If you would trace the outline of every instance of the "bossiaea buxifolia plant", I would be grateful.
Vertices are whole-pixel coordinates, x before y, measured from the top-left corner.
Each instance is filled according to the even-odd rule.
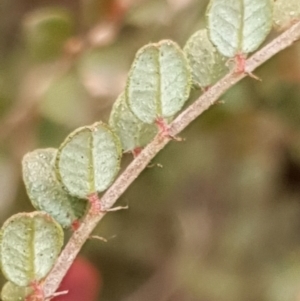
[[[94,227],[122,193],[145,167],[158,151],[189,123],[217,100],[222,93],[273,55],[291,44],[300,37],[300,2],[296,0],[211,0],[207,10],[207,28],[201,29],[190,37],[183,49],[172,40],[164,40],[144,46],[137,53],[128,76],[125,89],[120,95],[113,106],[108,125],[101,121],[74,130],[56,150],[52,148],[35,150],[25,155],[22,162],[24,183],[31,203],[37,211],[30,213],[20,213],[13,216],[4,223],[1,230],[0,261],[2,271],[8,282],[4,285],[1,295],[3,301],[28,300],[47,300],[53,296],[67,270]],[[272,29],[272,24],[279,30],[290,28],[275,40],[247,61],[247,56],[258,49]],[[121,155],[125,152],[133,152],[135,159],[122,176],[112,185],[120,169]],[[204,91],[203,95],[174,121],[177,114],[181,111],[189,97],[191,89],[200,89]],[[65,249],[59,257],[63,243],[63,228],[74,228],[74,233]],[[109,188],[101,200],[98,194]],[[230,61],[235,62],[230,69]],[[110,198],[110,202],[103,201]],[[147,145],[146,149],[140,152]]]

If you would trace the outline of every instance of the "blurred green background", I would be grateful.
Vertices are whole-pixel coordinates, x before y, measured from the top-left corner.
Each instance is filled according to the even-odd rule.
[[[213,106],[180,135],[187,140],[181,143],[172,142],[155,158],[154,163],[162,164],[163,168],[147,168],[118,202],[118,206],[129,204],[129,210],[108,214],[93,233],[110,239],[106,244],[96,240],[88,241],[81,252],[101,272],[103,284],[98,300],[105,301],[286,301],[300,301],[300,42],[268,62],[255,73],[264,80],[260,82],[246,78],[222,97],[225,103]],[[101,120],[107,122],[112,104],[124,87],[127,74],[136,51],[144,44],[166,38],[176,40],[182,47],[192,33],[205,26],[206,0],[0,0],[0,224],[14,213],[33,210],[27,197],[21,175],[21,159],[25,153],[36,148],[58,147],[67,134],[77,127]],[[131,159],[131,155],[124,155],[124,167]],[[277,34],[272,31],[269,40]]]

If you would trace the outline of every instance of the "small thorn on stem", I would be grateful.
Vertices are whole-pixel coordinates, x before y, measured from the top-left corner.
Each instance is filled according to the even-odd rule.
[[[155,121],[155,123],[157,126],[159,130],[159,134],[163,137],[165,138],[166,137],[179,142],[184,141],[184,139],[183,138],[174,136],[170,134],[170,130],[169,126],[166,122],[162,117],[158,117]]]
[[[91,205],[91,209],[92,214],[96,215],[102,213],[110,212],[126,209],[130,208],[128,206],[120,206],[112,208],[107,208],[107,210],[103,204],[102,204],[100,199],[99,198],[97,193],[94,193],[89,195],[88,199]]]
[[[108,240],[106,238],[96,235],[92,235],[88,237],[90,238],[88,239],[96,239],[102,241],[106,243]]]
[[[262,82],[262,79],[251,72],[249,72],[245,71],[246,74],[250,77],[258,81]]]
[[[59,292],[54,293],[52,296],[50,296],[45,298],[45,301],[49,301],[54,298],[60,296],[68,294],[70,292],[67,290]]]
[[[104,208],[100,211],[104,212],[113,212],[121,210],[126,210],[130,207],[127,205],[125,206],[119,206],[111,208],[106,209]]]
[[[217,100],[215,103],[216,105],[225,104],[225,101],[223,100]]]
[[[103,237],[96,235],[93,235],[89,236],[89,239],[96,239],[106,243],[107,242],[117,237],[117,235],[113,235],[107,239]]]
[[[148,165],[147,164],[147,168],[151,168],[156,167],[163,168],[163,165],[159,163],[152,163]]]

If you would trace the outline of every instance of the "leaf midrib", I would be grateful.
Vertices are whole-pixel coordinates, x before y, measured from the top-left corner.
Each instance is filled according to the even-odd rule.
[[[237,48],[238,53],[236,54],[238,54],[242,53],[243,45],[243,40],[244,34],[243,36],[244,28],[244,21],[245,9],[245,5],[244,0],[240,0],[240,15],[241,13],[240,24],[238,34],[238,50]]]

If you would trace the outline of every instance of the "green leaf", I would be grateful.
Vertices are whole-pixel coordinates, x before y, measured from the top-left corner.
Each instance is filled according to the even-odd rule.
[[[156,125],[152,124],[151,125],[144,123],[137,118],[135,116],[130,110],[127,105],[125,101],[125,96],[123,92],[117,99],[114,104],[110,115],[109,124],[115,131],[118,135],[121,141],[123,150],[125,152],[131,151],[138,147],[142,147],[148,144],[154,137],[157,133],[157,129]]]
[[[287,28],[292,25],[293,21],[300,20],[300,1],[298,0],[277,0],[275,1],[274,2],[274,7],[273,20],[274,24],[277,29],[282,30]]]
[[[189,96],[191,84],[191,75],[187,60],[177,44],[169,40],[165,40],[155,44],[149,44],[140,49],[137,53],[129,74],[126,87],[125,94],[126,101],[129,107],[138,119],[146,123],[153,124],[158,117],[166,118],[174,116],[182,107]]]
[[[31,213],[21,213],[14,215],[5,222],[2,227],[1,259],[2,265],[2,271],[6,279],[19,286],[27,286],[33,281],[38,281],[44,278],[48,273],[59,255],[63,242],[63,231],[60,225],[49,215],[43,212],[33,212]]]
[[[24,181],[28,195],[34,207],[38,210],[44,211],[51,215],[55,219],[64,227],[70,227],[73,222],[81,218],[86,213],[88,201],[72,197],[64,190],[55,176],[54,161],[57,151],[56,149],[52,149],[38,149],[25,155],[22,162],[23,174]]]
[[[256,50],[264,40],[270,31],[272,26],[272,15],[273,5],[272,0],[211,0],[207,12],[207,23],[209,36],[213,44],[216,46],[220,53],[227,57],[233,57],[239,54],[247,54]]]
[[[184,47],[184,51],[187,57],[192,70],[193,84],[197,87],[205,88],[213,84],[224,75],[229,71],[225,64],[226,60],[224,56],[221,55],[213,45],[208,38],[206,29],[202,29],[193,34],[189,39]]]
[[[108,126],[101,122],[93,124],[94,125],[79,128],[69,135],[59,148],[56,159],[56,170],[58,178],[71,195],[81,198],[88,198],[89,195],[96,192],[100,192],[108,188],[114,179],[120,167],[120,159],[122,152],[121,143],[118,137],[110,130]]]
[[[72,18],[68,11],[60,8],[45,8],[36,10],[27,15],[24,24],[24,29],[25,39],[30,53],[34,60],[47,60],[57,58],[62,53],[63,47],[67,39],[71,37],[74,25]]]
[[[33,289],[32,288],[28,286],[22,287],[16,285],[11,282],[6,282],[3,287],[1,293],[1,300],[4,301],[25,301],[26,297],[32,293],[33,291]]]

